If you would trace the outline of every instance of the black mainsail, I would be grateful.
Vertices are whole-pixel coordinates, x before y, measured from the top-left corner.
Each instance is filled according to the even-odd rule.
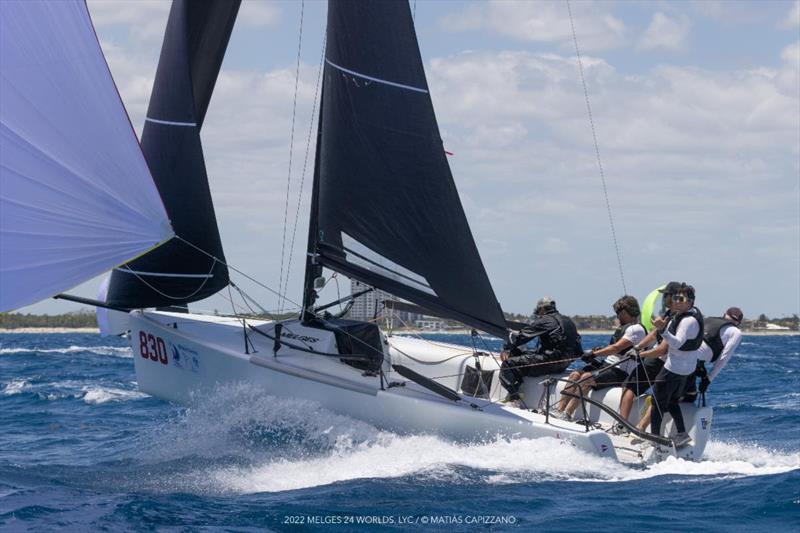
[[[193,1],[175,0],[171,8],[141,142],[142,149],[178,238],[113,271],[106,300],[111,305],[127,308],[136,308],[181,305],[208,297],[225,287],[229,280],[209,187],[200,136],[200,132],[240,4],[240,0]]]
[[[331,0],[328,11],[326,56],[311,219],[306,293],[311,294],[312,273],[322,265],[448,317],[502,337],[508,328],[482,263],[459,198],[445,154],[429,92],[408,2]]]

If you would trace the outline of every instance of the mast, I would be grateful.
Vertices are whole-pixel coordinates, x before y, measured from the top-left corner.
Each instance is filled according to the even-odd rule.
[[[301,314],[301,320],[305,322],[311,312],[317,297],[317,293],[313,283],[318,277],[322,276],[323,268],[317,252],[318,218],[315,207],[318,202],[319,186],[320,155],[322,132],[322,120],[324,101],[321,95],[320,110],[316,140],[310,217],[309,224],[304,284]],[[324,96],[324,80],[321,92]]]

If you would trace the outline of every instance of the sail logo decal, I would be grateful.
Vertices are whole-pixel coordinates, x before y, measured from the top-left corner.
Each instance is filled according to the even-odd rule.
[[[300,335],[285,331],[283,331],[281,335],[282,338],[287,338],[297,340],[306,343],[315,343],[319,341],[319,338],[304,335]]]
[[[708,422],[707,418],[703,417],[701,417],[701,426],[703,430],[706,430],[708,426]]]
[[[181,344],[175,344],[170,341],[170,352],[172,356],[172,365],[182,370],[190,370],[196,373],[200,372],[200,359],[197,351]]]
[[[144,331],[139,331],[139,344],[141,357],[150,360],[159,362],[164,365],[168,365],[168,356],[166,346],[164,340],[160,337],[158,337]]]

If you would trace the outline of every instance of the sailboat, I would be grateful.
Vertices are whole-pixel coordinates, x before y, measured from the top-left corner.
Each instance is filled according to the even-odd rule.
[[[506,394],[498,379],[499,359],[495,353],[388,334],[374,324],[332,317],[315,301],[326,268],[391,294],[437,315],[504,339],[511,331],[493,291],[462,208],[440,136],[408,3],[331,0],[329,6],[301,316],[287,320],[201,315],[174,308],[209,296],[229,284],[229,274],[216,224],[206,176],[199,134],[240,3],[173,1],[141,144],[151,175],[141,181],[155,184],[176,236],[147,254],[117,262],[101,307],[126,313],[124,328],[129,331],[139,387],[144,392],[173,402],[185,402],[227,383],[250,382],[277,397],[311,400],[334,412],[365,420],[380,428],[403,433],[431,433],[462,440],[545,437],[605,457],[636,465],[674,456],[699,460],[707,442],[712,412],[709,407],[684,406],[684,417],[693,443],[678,449],[669,438],[640,433],[631,424],[618,418],[619,388],[592,393],[583,400],[584,423],[565,422],[548,415],[566,381],[560,376],[527,378],[523,391],[530,405],[519,407],[499,402]],[[622,421],[630,432],[617,436],[610,428]],[[162,228],[163,217],[150,221]],[[666,434],[676,432],[669,420]]]

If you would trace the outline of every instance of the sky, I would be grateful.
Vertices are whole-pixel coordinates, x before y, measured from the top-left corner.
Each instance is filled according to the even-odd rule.
[[[584,94],[566,1],[411,1],[419,41],[439,125],[458,190],[490,280],[503,310],[528,314],[541,295],[553,297],[564,314],[612,314],[611,304],[626,291],[642,299],[651,289],[670,280],[686,281],[696,287],[698,307],[707,315],[720,315],[728,306],[739,305],[747,317],[800,314],[800,1],[574,1],[570,4],[587,87]],[[202,132],[209,179],[227,262],[275,290],[286,275],[288,256],[281,261],[287,182],[290,188],[286,244],[292,250],[287,299],[300,301],[314,148],[306,143],[317,122],[311,111],[315,103],[326,13],[324,1],[243,1]],[[141,132],[170,4],[162,1],[87,1],[107,60],[137,133]],[[624,277],[623,288],[586,102],[588,96]],[[267,309],[278,309],[277,297],[233,273],[232,278]],[[77,305],[48,300],[20,312],[55,313],[75,309]],[[344,277],[328,284],[323,302],[350,291]],[[229,311],[231,303],[216,295],[193,309]],[[92,280],[71,292],[94,298],[100,280]],[[299,36],[300,62],[296,78]]]

